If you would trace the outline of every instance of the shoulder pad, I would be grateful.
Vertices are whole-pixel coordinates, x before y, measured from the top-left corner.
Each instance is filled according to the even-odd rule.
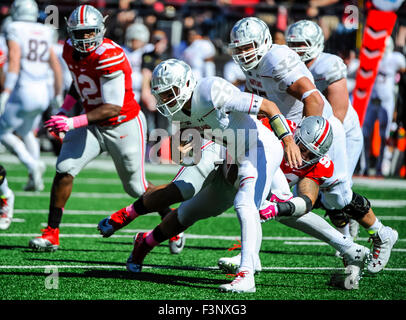
[[[343,78],[347,78],[347,68],[343,61],[339,56],[331,54],[324,54],[320,65],[321,71],[325,76],[325,78],[328,84],[330,84]]]

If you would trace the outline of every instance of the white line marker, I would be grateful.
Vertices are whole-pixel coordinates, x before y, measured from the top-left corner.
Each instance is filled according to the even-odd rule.
[[[127,268],[124,266],[110,265],[38,265],[34,266],[20,265],[11,265],[7,266],[0,266],[0,269],[13,269],[11,270],[20,269],[43,269],[47,268],[52,267],[60,269],[120,269],[124,270]],[[276,266],[274,267],[262,267],[262,270],[342,270],[345,268],[325,267],[280,267]],[[219,268],[215,266],[203,267],[193,267],[191,266],[186,269],[195,270],[218,270]],[[171,269],[171,266],[152,266],[144,265],[142,269]],[[406,268],[385,268],[384,271],[392,271],[405,272]]]
[[[209,235],[187,234],[186,232],[185,237],[188,239],[197,239],[220,240],[225,240],[236,241],[240,239],[239,235],[232,236],[214,235]],[[273,237],[269,236],[264,236],[262,240],[271,241],[312,241],[317,245],[317,243],[323,243],[318,240],[310,237],[287,237],[277,236]],[[61,234],[58,236],[65,238],[98,238],[103,239],[100,234]],[[115,234],[110,237],[113,238],[133,238],[134,235],[139,232],[144,232],[151,231],[148,229],[124,229],[131,235],[127,235]],[[36,237],[42,235],[37,233],[0,233],[0,237]],[[369,239],[364,237],[360,237],[356,239],[362,241],[366,241]],[[406,242],[406,239],[398,239],[398,242]],[[123,232],[125,230],[119,230],[119,232]]]

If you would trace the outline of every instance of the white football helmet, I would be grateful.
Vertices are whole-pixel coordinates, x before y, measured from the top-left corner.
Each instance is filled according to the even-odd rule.
[[[102,14],[95,8],[90,5],[81,5],[75,9],[67,20],[67,30],[70,38],[75,49],[83,53],[87,53],[91,52],[97,48],[102,42],[104,37],[105,30],[104,21],[107,16],[103,18]],[[89,33],[94,31],[95,36],[91,38],[85,38],[83,33]]]
[[[323,157],[324,157],[330,148],[333,141],[333,132],[328,120],[321,116],[310,116],[303,119],[296,129],[294,134],[294,138],[297,145],[301,144],[308,150],[312,153],[312,157],[308,160],[302,159],[304,166],[312,165],[316,163]]]
[[[39,11],[37,3],[33,0],[15,0],[12,4],[10,9],[10,13],[13,20],[14,21],[26,21],[37,22],[38,16],[38,11]]]
[[[304,63],[305,62],[312,59],[317,57],[324,49],[324,36],[322,30],[318,24],[312,21],[308,20],[301,20],[289,25],[285,33],[285,38],[288,46],[296,52],[298,53]]]
[[[157,101],[157,109],[164,116],[169,117],[179,111],[190,98],[196,85],[196,82],[193,76],[193,73],[189,65],[180,60],[174,59],[168,59],[156,66],[152,73],[151,86],[151,91]],[[166,95],[166,99],[161,98]]]
[[[131,41],[134,40],[139,40],[145,43],[148,43],[150,38],[150,33],[148,29],[144,24],[140,23],[134,23],[127,27],[125,35],[125,39],[127,47],[131,47]]]
[[[268,27],[265,22],[255,17],[248,17],[240,20],[235,23],[230,33],[230,42],[228,47],[231,49],[233,59],[243,70],[247,71],[257,66],[262,58],[269,50],[272,44],[272,38]],[[249,44],[252,44],[253,49],[241,53],[240,47],[244,46]]]

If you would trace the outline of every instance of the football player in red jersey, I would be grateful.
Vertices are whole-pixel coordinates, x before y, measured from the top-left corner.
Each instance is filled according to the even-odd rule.
[[[65,205],[72,191],[74,177],[93,159],[104,151],[109,152],[125,190],[131,197],[138,197],[144,193],[149,186],[145,178],[144,163],[146,136],[146,122],[132,91],[131,68],[123,49],[111,40],[104,37],[105,29],[104,23],[105,19],[99,11],[90,5],[81,5],[74,10],[67,21],[68,38],[63,48],[63,56],[73,77],[73,83],[58,113],[45,122],[45,126],[56,135],[63,136],[63,143],[56,165],[56,172],[51,191],[48,224],[41,237],[33,238],[28,245],[35,250],[46,251],[55,251],[59,245],[59,227]],[[83,106],[82,114],[72,117],[65,116],[79,99]]]
[[[295,140],[301,150],[303,159],[305,166],[299,169],[293,169],[283,163],[281,164],[281,168],[291,186],[295,185],[298,197],[290,199],[282,199],[280,203],[277,195],[273,195],[272,201],[266,209],[260,210],[261,220],[266,221],[272,219],[276,216],[299,216],[309,211],[313,207],[319,207],[324,208],[318,200],[319,196],[322,197],[328,196],[331,188],[336,182],[329,184],[325,183],[326,179],[333,175],[334,167],[333,159],[329,159],[328,156],[323,156],[327,151],[322,150],[323,141],[326,137],[327,126],[323,125],[316,136],[306,134],[315,131],[308,127],[302,126],[295,130],[300,130],[300,134],[295,134]],[[389,260],[392,249],[398,238],[398,232],[390,227],[385,225],[375,216],[369,200],[365,197],[357,193],[353,192],[352,202],[340,210],[335,210],[334,218],[330,221],[337,227],[347,223],[350,218],[355,220],[371,235],[371,239],[373,243],[372,256],[368,261],[367,269],[371,273],[377,273],[383,270]],[[262,122],[270,128],[267,124],[267,119],[263,119]]]

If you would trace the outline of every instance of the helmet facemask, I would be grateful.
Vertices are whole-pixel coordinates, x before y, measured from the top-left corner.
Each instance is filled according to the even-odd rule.
[[[299,137],[295,135],[295,142],[298,146],[301,152],[302,158],[302,165],[299,169],[316,164],[324,155],[320,155],[318,151],[316,150],[313,151],[311,147],[306,146],[305,142],[301,141],[300,137]]]
[[[105,29],[104,28],[96,27],[91,28],[87,27],[85,28],[77,28],[69,30],[68,28],[69,35],[73,45],[76,50],[83,53],[89,53],[93,51],[102,43]],[[90,37],[85,35],[93,35]]]
[[[270,42],[267,37],[262,45],[258,45],[256,41],[252,40],[244,42],[234,43],[229,43],[229,48],[231,49],[232,55],[233,60],[245,71],[247,71],[256,67],[262,58],[270,48]],[[249,46],[247,45],[251,45],[251,50],[242,50]]]
[[[157,102],[157,110],[166,117],[170,117],[183,108],[185,104],[189,101],[193,93],[196,83],[191,68],[187,64],[182,61],[174,59],[169,59],[159,64],[153,71],[151,82],[151,91]]]
[[[182,108],[188,99],[187,95],[185,91],[181,94],[179,87],[175,86],[168,86],[170,87],[160,89],[159,92],[152,89],[152,93],[157,101],[157,110],[163,115],[167,117],[173,116],[177,112],[182,109]]]

